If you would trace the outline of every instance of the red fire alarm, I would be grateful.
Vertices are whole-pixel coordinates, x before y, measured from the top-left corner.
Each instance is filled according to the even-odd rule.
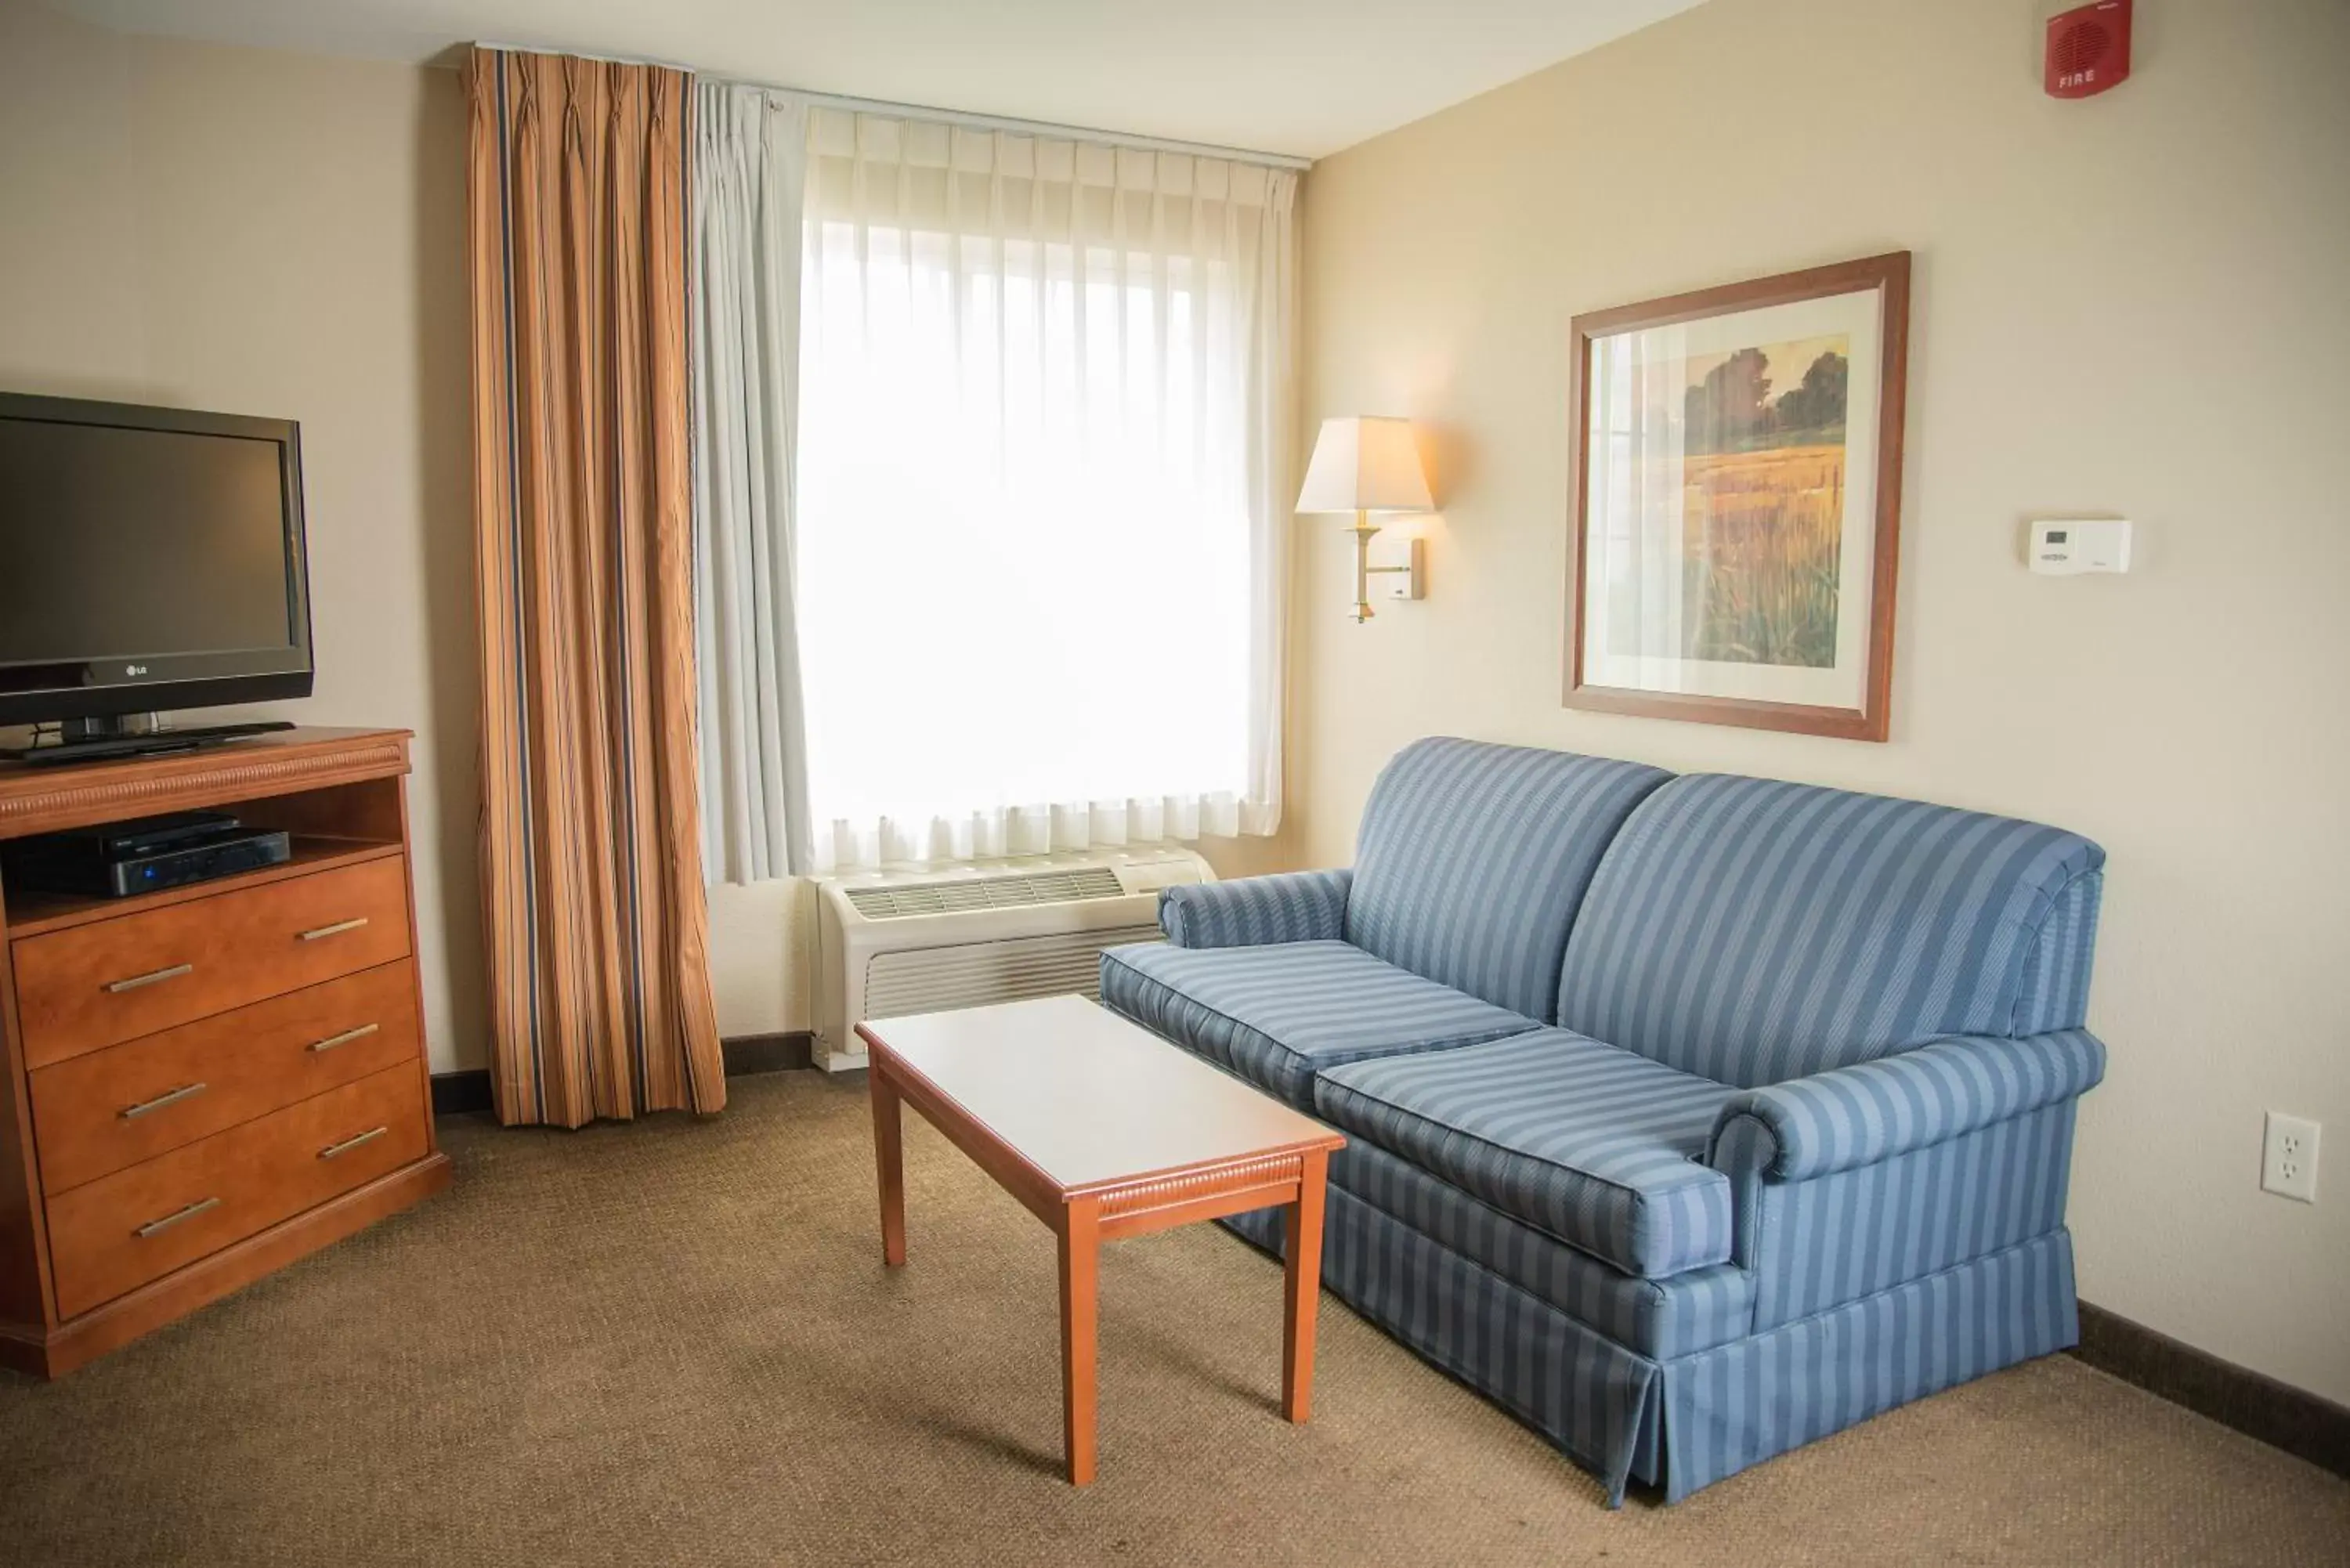
[[[2132,0],[2097,0],[2052,17],[2047,24],[2043,88],[2050,96],[2061,99],[2080,99],[2101,93],[2126,79],[2129,73]]]

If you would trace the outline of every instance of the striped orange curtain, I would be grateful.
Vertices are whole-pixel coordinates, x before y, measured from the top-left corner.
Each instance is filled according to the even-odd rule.
[[[681,71],[478,48],[471,59],[470,234],[484,794],[481,848],[498,1115],[505,1124],[577,1125],[660,1109],[721,1110],[726,1098],[709,971],[695,770],[684,208],[691,79]]]

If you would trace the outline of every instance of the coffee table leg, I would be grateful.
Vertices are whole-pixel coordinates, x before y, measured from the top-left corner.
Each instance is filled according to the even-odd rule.
[[[902,1266],[906,1259],[900,1100],[897,1087],[878,1064],[868,1066],[868,1084],[874,1127],[882,1239],[885,1266]]]
[[[1071,1486],[1091,1485],[1097,1470],[1097,1406],[1098,1211],[1096,1202],[1082,1200],[1069,1204],[1059,1239],[1059,1266],[1064,1394],[1066,1475]]]
[[[1285,1293],[1283,1395],[1284,1415],[1292,1423],[1305,1423],[1309,1419],[1322,1251],[1326,1154],[1316,1151],[1305,1156],[1298,1199],[1285,1209]]]

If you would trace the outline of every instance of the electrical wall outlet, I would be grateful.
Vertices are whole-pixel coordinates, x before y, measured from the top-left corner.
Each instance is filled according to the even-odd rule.
[[[2272,1111],[2266,1113],[2262,1189],[2312,1204],[2316,1200],[2318,1157],[2321,1125],[2314,1121]]]

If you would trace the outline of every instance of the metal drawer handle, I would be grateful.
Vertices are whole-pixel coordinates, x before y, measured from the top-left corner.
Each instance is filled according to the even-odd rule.
[[[389,1126],[380,1126],[320,1150],[318,1156],[320,1159],[332,1159],[388,1135]]]
[[[187,975],[192,971],[192,964],[183,962],[139,975],[107,982],[103,989],[110,993],[122,993],[172,979]]]
[[[138,1239],[147,1239],[219,1207],[222,1199],[214,1197],[205,1199],[172,1213],[138,1227],[134,1233]]]
[[[369,1023],[312,1043],[305,1048],[311,1053],[324,1053],[373,1034],[379,1032],[380,1024]]]
[[[359,917],[339,921],[298,933],[298,940],[307,942],[365,927],[370,922],[368,917]]]
[[[140,1117],[205,1092],[209,1085],[203,1082],[193,1082],[171,1090],[151,1100],[124,1108],[120,1113],[121,1119],[130,1120]]]

